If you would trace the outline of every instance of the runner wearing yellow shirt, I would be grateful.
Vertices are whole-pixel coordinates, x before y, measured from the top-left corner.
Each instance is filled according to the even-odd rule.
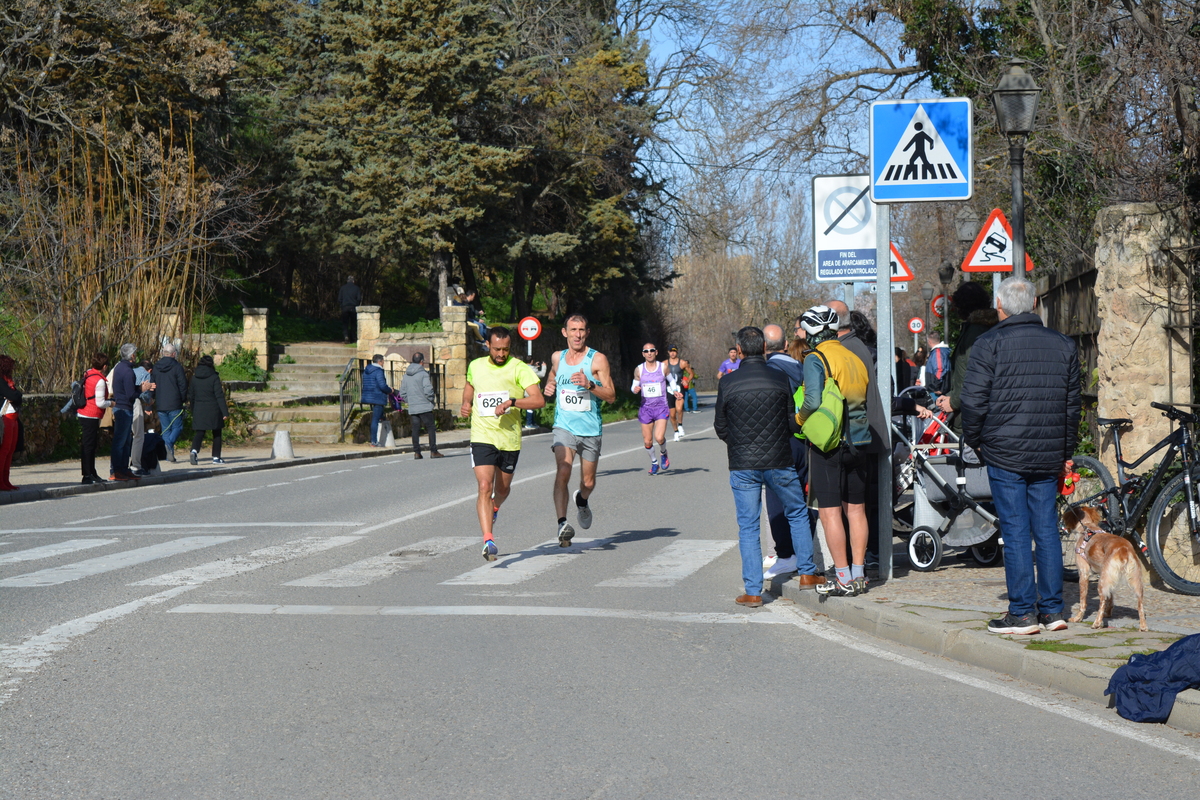
[[[472,361],[468,367],[460,415],[471,419],[471,449],[472,465],[478,484],[477,513],[484,541],[483,556],[486,561],[495,561],[499,553],[492,530],[499,508],[508,497],[521,446],[522,415],[517,410],[541,409],[545,404],[536,373],[521,360],[510,357],[511,334],[507,328],[497,326],[490,329],[487,340],[489,355]]]

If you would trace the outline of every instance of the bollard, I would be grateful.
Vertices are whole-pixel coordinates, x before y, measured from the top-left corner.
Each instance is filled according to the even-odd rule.
[[[378,439],[382,446],[389,448],[395,448],[396,444],[392,427],[389,421],[385,419],[380,422],[380,429]]]
[[[275,437],[271,454],[271,459],[295,458],[290,437],[290,432],[286,430],[276,430]]]

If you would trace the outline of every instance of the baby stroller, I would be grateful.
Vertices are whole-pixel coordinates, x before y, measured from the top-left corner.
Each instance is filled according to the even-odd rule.
[[[919,571],[932,571],[939,566],[945,547],[967,548],[971,557],[984,567],[998,563],[1002,556],[997,518],[990,507],[991,493],[985,467],[971,448],[967,447],[946,423],[944,414],[927,421],[912,417],[891,425],[897,441],[894,453],[894,503],[895,535],[907,540],[907,553],[913,568]]]

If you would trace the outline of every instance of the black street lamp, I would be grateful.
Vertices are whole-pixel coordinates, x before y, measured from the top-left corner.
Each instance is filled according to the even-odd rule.
[[[949,323],[950,303],[949,299],[950,285],[954,279],[956,271],[954,264],[950,261],[945,261],[938,270],[939,281],[942,286],[943,298],[942,321],[943,330],[942,335],[942,340],[949,343]]]
[[[1011,60],[1007,71],[992,92],[992,98],[1000,130],[1009,140],[1009,152],[1012,178],[1013,273],[1023,275],[1025,268],[1025,227],[1023,193],[1023,160],[1026,138],[1033,130],[1041,90],[1021,66],[1026,62],[1019,60]]]

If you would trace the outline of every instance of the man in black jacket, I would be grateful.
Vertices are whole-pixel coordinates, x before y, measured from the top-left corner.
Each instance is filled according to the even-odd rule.
[[[1015,634],[1037,634],[1040,624],[1048,630],[1066,629],[1062,592],[1063,564],[1056,509],[1059,480],[1076,447],[1081,407],[1081,375],[1077,347],[1070,338],[1044,327],[1034,310],[1036,300],[1033,285],[1019,276],[1003,281],[996,296],[999,323],[974,343],[961,392],[964,442],[979,452],[985,464],[1002,533],[1009,609],[1004,618],[989,622],[989,632]],[[1036,542],[1036,578],[1033,546]]]
[[[188,381],[182,366],[176,359],[177,351],[175,344],[166,341],[161,347],[160,358],[153,366],[152,371],[154,378],[154,404],[159,419],[162,438],[166,451],[168,461],[175,462],[174,445],[182,432],[184,400],[187,395]]]
[[[357,339],[357,307],[361,305],[362,297],[361,289],[356,285],[354,276],[348,276],[347,281],[340,289],[338,295],[338,302],[341,312],[341,319],[343,330],[344,343],[350,341],[351,333],[354,332]]]
[[[801,484],[796,473],[789,439],[797,432],[792,394],[786,376],[765,364],[763,331],[755,327],[745,327],[737,332],[737,352],[741,359],[739,369],[724,376],[718,385],[714,426],[717,436],[727,444],[730,478],[739,530],[739,542],[745,592],[734,601],[746,607],[761,607],[763,576],[760,521],[762,487],[769,487],[783,504],[791,532],[793,546],[802,583],[807,578],[810,586],[820,582],[812,560],[812,536]]]

